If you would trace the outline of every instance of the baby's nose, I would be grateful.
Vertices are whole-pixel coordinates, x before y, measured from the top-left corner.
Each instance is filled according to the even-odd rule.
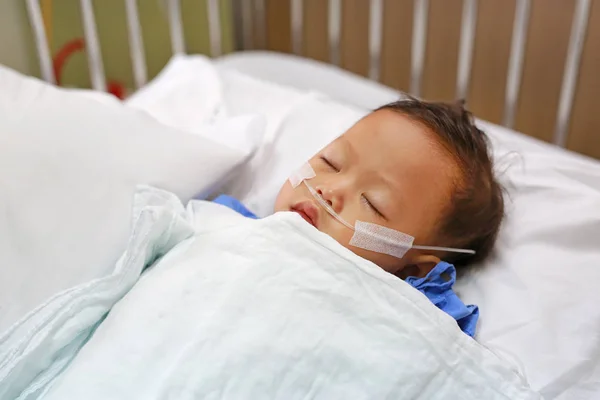
[[[329,196],[326,196],[321,188],[316,188],[317,192],[321,198],[323,198],[331,207],[333,204],[330,198],[327,197]]]
[[[327,185],[316,188],[317,192],[322,199],[326,201],[329,206],[337,213],[341,213],[343,208],[344,202],[344,197],[343,190],[335,186],[325,186]]]

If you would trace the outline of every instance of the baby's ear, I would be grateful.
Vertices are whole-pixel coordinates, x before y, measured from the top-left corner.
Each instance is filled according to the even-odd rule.
[[[415,255],[409,262],[402,270],[398,271],[398,276],[403,279],[405,279],[410,276],[418,278],[422,278],[426,276],[441,260],[437,257],[433,255]]]

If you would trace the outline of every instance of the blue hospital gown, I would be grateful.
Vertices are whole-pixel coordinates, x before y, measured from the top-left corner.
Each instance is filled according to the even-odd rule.
[[[465,305],[453,290],[452,288],[456,280],[456,271],[454,266],[446,262],[442,261],[433,268],[426,277],[420,278],[412,277],[408,277],[405,281],[423,294],[435,305],[440,309],[454,318],[463,332],[472,337],[474,336],[479,315],[479,311],[477,305]],[[258,219],[258,217],[244,206],[240,201],[230,196],[225,195],[221,195],[216,198],[213,201],[229,208],[248,218]]]

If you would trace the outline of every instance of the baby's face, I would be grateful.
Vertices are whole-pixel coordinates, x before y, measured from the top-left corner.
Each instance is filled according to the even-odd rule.
[[[403,115],[389,110],[382,110],[370,114],[358,122],[338,139],[330,144],[308,161],[317,175],[310,180],[311,184],[342,218],[352,224],[357,220],[373,223],[403,232],[415,237],[415,244],[434,245],[439,221],[450,200],[453,179],[458,171],[452,160],[445,153],[427,128]],[[354,247],[348,244],[354,232],[336,220],[318,204],[305,185],[301,185],[294,189],[287,181],[280,191],[275,204],[275,211],[296,211],[319,230],[329,235],[356,254],[377,264],[388,272],[399,274],[406,266],[425,261],[433,267],[438,260],[435,256],[416,250],[411,250],[400,260],[394,257]],[[429,271],[418,271],[422,275]]]

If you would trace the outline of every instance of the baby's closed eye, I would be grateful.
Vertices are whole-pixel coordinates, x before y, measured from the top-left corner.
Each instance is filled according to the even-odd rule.
[[[385,216],[375,204],[374,205],[364,193],[362,196],[361,194],[361,201],[373,212],[378,216],[385,220],[388,220]]]

